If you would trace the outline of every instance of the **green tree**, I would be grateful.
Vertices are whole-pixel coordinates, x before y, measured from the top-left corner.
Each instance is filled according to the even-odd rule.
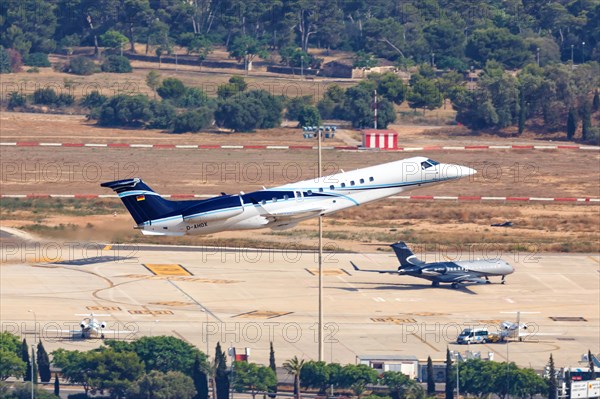
[[[347,388],[350,388],[359,398],[365,390],[368,384],[373,384],[376,382],[378,375],[377,371],[366,365],[362,364],[357,365],[349,364],[344,366],[342,372],[342,385]]]
[[[442,96],[436,84],[432,79],[420,78],[412,86],[408,98],[409,106],[414,109],[419,108],[431,110],[438,108],[442,105]]]
[[[378,65],[378,61],[372,54],[366,53],[362,50],[355,53],[353,60],[353,67],[365,70],[370,69]]]
[[[135,39],[138,28],[139,30],[151,14],[151,8],[150,10],[149,0],[125,0],[121,2],[119,21],[124,25],[130,45],[130,51],[135,54]]]
[[[576,132],[578,125],[578,116],[576,111],[574,108],[570,108],[568,115],[567,124],[567,138],[568,140],[572,140]]]
[[[21,358],[26,365],[24,379],[24,381],[31,381],[31,368],[29,351],[29,347],[25,338],[24,338],[21,344],[20,358]]]
[[[343,119],[352,121],[353,127],[361,128],[373,126],[374,120],[373,94],[364,87],[357,86],[348,88],[345,92],[343,107],[340,117]],[[395,120],[396,115],[392,105],[389,101],[384,98],[379,100],[377,105],[378,109],[377,127],[381,129],[386,129],[387,125]]]
[[[217,91],[217,96],[220,98],[226,99],[240,93],[244,92],[248,86],[244,78],[240,76],[236,75],[231,77],[227,83],[218,86]]]
[[[483,65],[489,60],[495,60],[503,64],[508,68],[518,68],[523,66],[531,56],[522,39],[518,36],[511,34],[509,30],[504,28],[491,27],[486,29],[476,29],[470,37],[466,47],[465,54],[473,60]]]
[[[383,74],[378,74],[374,73],[368,75],[368,80],[375,81],[377,85],[376,87],[378,95],[382,96],[391,102],[400,105],[405,99],[407,90],[406,86],[400,77],[394,73],[390,72],[387,72]]]
[[[206,371],[208,367],[205,360],[198,353],[196,356],[191,375],[196,392],[194,399],[208,399],[209,397],[208,377]]]
[[[240,392],[249,391],[254,399],[257,393],[267,391],[269,387],[276,383],[276,374],[268,366],[261,366],[254,363],[242,362],[235,361],[233,366],[234,374],[233,384],[235,391]]]
[[[112,97],[108,100],[100,107],[97,118],[100,126],[144,126],[152,117],[152,111],[148,98],[143,95],[136,95],[132,96],[124,95],[118,95]]]
[[[151,70],[146,76],[146,85],[152,90],[154,94],[154,98],[156,98],[157,89],[161,84],[161,79],[160,81],[161,76],[157,71]]]
[[[205,107],[194,110],[189,110],[179,115],[175,118],[173,131],[174,133],[197,132],[209,126],[213,120],[214,114],[211,108]]]
[[[328,367],[326,363],[322,361],[309,361],[304,363],[301,372],[300,379],[303,386],[310,388],[315,388],[319,389],[319,395],[325,394],[328,386],[330,377]]]
[[[392,399],[401,399],[405,398],[409,396],[414,397],[417,392],[416,392],[420,387],[421,395],[423,395],[423,391],[421,387],[415,383],[407,376],[399,372],[389,371],[383,373],[382,378],[383,376],[382,383],[387,386]]]
[[[128,41],[127,37],[115,30],[108,30],[103,34],[99,36],[100,44],[104,47],[110,48],[114,50],[122,48]]]
[[[177,99],[183,96],[186,91],[186,87],[180,79],[174,78],[165,78],[157,89],[157,93],[164,99]]]
[[[525,127],[527,116],[527,112],[525,98],[525,94],[521,91],[519,94],[519,106],[518,127],[518,134],[521,135],[525,129]]]
[[[300,399],[301,395],[300,387],[301,385],[301,373],[305,362],[303,359],[299,359],[295,356],[284,363],[283,362],[283,366],[286,371],[293,376],[294,380],[294,395],[295,399]]]
[[[46,383],[50,382],[51,377],[49,356],[40,340],[37,346],[37,360],[39,372],[40,379],[42,383]]]
[[[65,72],[74,74],[79,75],[85,75],[85,76],[94,74],[98,69],[97,65],[90,59],[84,56],[78,56],[72,59],[71,59],[69,63],[66,67]]]
[[[58,374],[55,373],[54,388],[53,392],[55,396],[60,397],[60,382],[59,384]]]
[[[0,74],[7,73],[11,73],[12,71],[11,66],[10,55],[9,54],[3,46],[0,46]]]
[[[179,371],[184,373],[190,375],[197,355],[201,357],[205,361],[206,355],[201,352],[194,346],[178,338],[171,336],[157,336],[153,337],[142,337],[130,343],[126,343],[112,340],[107,340],[105,344],[119,352],[134,352],[144,364],[146,372],[153,370],[157,370],[165,373],[169,371]]]
[[[288,98],[286,104],[286,113],[285,115],[287,119],[292,120],[297,120],[301,109],[308,105],[314,105],[314,97],[311,95],[307,95],[305,96],[299,96],[292,98]]]
[[[260,41],[253,37],[245,35],[241,35],[234,38],[229,45],[228,50],[230,57],[234,58],[239,62],[244,62],[246,73],[249,71],[251,64],[255,57],[265,58],[267,57],[266,46]]]
[[[10,377],[14,377],[19,378],[23,376],[25,372],[26,364],[19,357],[15,351],[8,350],[0,346],[0,381],[3,381]]]
[[[600,109],[600,95],[598,90],[596,89],[593,97],[592,106],[592,110],[594,113],[599,111]]]
[[[217,343],[215,350],[215,382],[216,388],[214,393],[216,394],[216,399],[228,399],[229,397],[230,386],[229,373],[227,366],[227,361],[225,352],[221,348],[220,342]]]
[[[101,66],[101,70],[104,72],[119,73],[128,73],[132,72],[132,68],[129,59],[126,57],[118,55],[109,55],[104,61]]]
[[[430,356],[428,356],[427,363],[427,396],[431,396],[435,395],[435,378],[433,365],[432,360]]]
[[[454,394],[452,372],[452,361],[450,351],[447,347],[446,360],[446,368],[445,372],[446,376],[445,387],[445,399],[454,399]]]
[[[308,105],[303,107],[300,111],[298,115],[298,119],[299,125],[303,127],[306,126],[320,126],[321,122],[319,111],[316,107],[311,105]]]
[[[156,370],[152,370],[131,384],[127,391],[127,398],[136,399],[168,399],[172,398],[183,399],[191,399],[195,397],[196,393],[192,380],[189,376],[177,371],[169,371],[165,373]]]
[[[277,378],[276,372],[276,367],[275,354],[273,346],[273,342],[271,340],[270,344],[269,365],[269,366],[274,373]],[[275,383],[271,386],[268,388],[269,396],[272,399],[276,398],[277,389],[278,387],[278,383],[277,379],[276,379]]]
[[[588,139],[591,128],[592,127],[591,122],[592,105],[587,98],[583,103],[581,112],[582,120],[582,141],[586,141]]]
[[[556,371],[552,353],[550,355],[549,360],[547,365],[548,379],[548,386],[547,399],[557,399],[558,395],[558,384],[556,376]]]

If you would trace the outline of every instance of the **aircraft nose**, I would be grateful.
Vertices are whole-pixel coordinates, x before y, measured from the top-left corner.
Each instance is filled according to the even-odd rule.
[[[459,165],[453,164],[445,164],[441,171],[442,177],[449,179],[457,179],[467,177],[473,175],[477,173],[477,171],[473,169],[466,166]]]

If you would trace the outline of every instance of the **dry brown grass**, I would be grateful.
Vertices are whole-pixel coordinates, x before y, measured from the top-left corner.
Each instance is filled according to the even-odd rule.
[[[397,206],[379,206],[372,204],[346,211],[325,219],[324,239],[329,249],[358,251],[389,250],[388,245],[399,240],[407,241],[423,251],[427,249],[464,248],[476,251],[493,250],[527,252],[599,252],[600,248],[600,211],[597,205],[543,204],[466,204],[407,202],[397,202]],[[310,220],[293,229],[277,232],[266,229],[249,232],[228,232],[204,236],[168,237],[148,237],[133,229],[133,222],[123,209],[119,209],[116,216],[112,215],[115,205],[120,205],[117,200],[81,201],[79,208],[64,200],[36,200],[37,206],[30,209],[19,209],[4,202],[0,208],[4,225],[23,228],[50,239],[121,243],[146,243],[207,246],[250,247],[283,249],[314,249],[317,243],[317,221]],[[490,227],[491,223],[511,220],[515,226],[508,228]]]

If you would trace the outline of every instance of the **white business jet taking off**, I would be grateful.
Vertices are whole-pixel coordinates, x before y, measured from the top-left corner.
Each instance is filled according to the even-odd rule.
[[[204,200],[172,201],[164,199],[138,178],[102,183],[101,186],[113,189],[119,196],[137,224],[136,228],[141,230],[143,234],[179,236],[189,234],[206,234],[230,230],[241,230],[265,228],[284,229],[293,227],[301,221],[321,215],[326,215],[355,206],[393,196],[405,191],[470,176],[477,171],[465,166],[440,163],[424,157],[414,157],[407,159],[303,181],[254,192],[220,196]]]

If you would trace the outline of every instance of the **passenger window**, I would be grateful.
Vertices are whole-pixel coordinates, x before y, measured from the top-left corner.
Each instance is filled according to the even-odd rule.
[[[330,185],[330,190],[334,190],[334,185]]]
[[[277,202],[277,198],[275,197],[273,197],[272,200],[273,202]]]
[[[312,190],[308,190],[307,193],[307,195],[312,195]]]
[[[360,184],[364,184],[365,182],[365,181],[362,177],[360,180]]]
[[[320,187],[319,190],[319,192],[323,192],[324,191],[322,187]]]
[[[341,183],[341,187],[344,188],[346,187],[346,184],[345,183]]]
[[[373,176],[372,178],[371,176],[369,179],[370,182],[373,182],[374,180]]]
[[[266,200],[262,200],[261,203],[263,206],[266,205]]]
[[[353,182],[352,180],[350,183],[351,186],[354,186],[355,184],[354,180]]]
[[[290,197],[286,194],[287,195],[284,195],[283,199],[286,200],[290,199],[288,198]]]

